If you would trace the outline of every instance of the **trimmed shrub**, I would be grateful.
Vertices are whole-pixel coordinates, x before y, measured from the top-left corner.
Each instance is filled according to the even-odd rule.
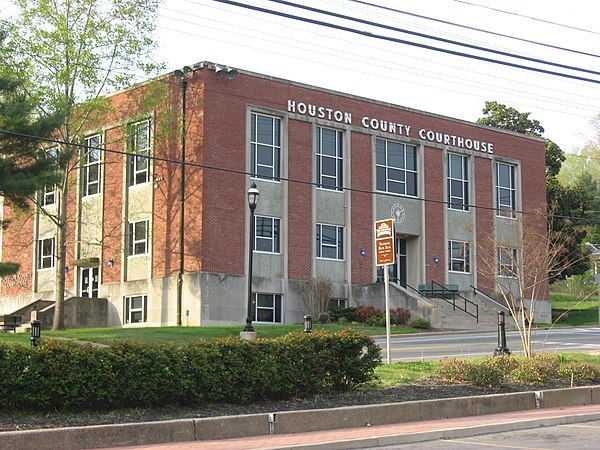
[[[360,306],[355,309],[355,318],[358,323],[366,324],[368,320],[372,317],[377,315],[381,312],[379,309],[372,306]]]
[[[410,322],[410,326],[417,329],[429,329],[431,326],[429,321],[425,319],[421,318],[416,318],[418,319],[415,319]]]
[[[596,382],[600,381],[600,369],[588,363],[581,361],[574,361],[559,365],[558,376],[563,379],[573,382]]]
[[[535,385],[544,385],[556,378],[558,373],[559,362],[555,355],[548,355],[538,354],[528,358],[524,358],[519,361],[518,366],[509,374],[514,381],[526,384]]]
[[[391,311],[391,323],[395,324],[396,326],[401,325],[405,325],[409,323],[411,315],[409,310],[405,308],[397,308]]]
[[[33,348],[15,344],[0,344],[0,393],[5,400],[0,408],[23,410],[66,410],[185,405],[213,402],[230,403],[297,398],[333,390],[345,390],[375,379],[374,369],[381,361],[381,350],[368,335],[350,330],[334,333],[316,330],[312,333],[295,332],[278,338],[249,341],[232,338],[201,341],[191,345],[118,342],[106,348],[76,345],[45,339],[41,346]]]
[[[355,310],[357,309],[354,307],[349,307],[347,308],[339,307],[328,310],[331,322],[339,322],[343,321],[347,323],[351,323],[356,321]]]
[[[469,361],[464,359],[450,358],[444,358],[434,369],[435,374],[439,376],[442,380],[453,383],[461,383],[466,382],[468,377],[467,373],[471,370],[473,364]]]

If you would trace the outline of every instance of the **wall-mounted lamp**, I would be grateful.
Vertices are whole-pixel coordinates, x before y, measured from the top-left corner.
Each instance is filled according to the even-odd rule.
[[[110,268],[114,266],[114,260],[113,258],[109,258],[107,262],[107,266]]]
[[[367,253],[365,249],[363,248],[361,248],[360,253],[361,256],[366,256]]]
[[[193,74],[193,70],[192,68],[188,66],[184,66],[182,69],[178,69],[174,71],[175,75],[179,78],[181,79],[182,78],[185,76],[190,76]]]
[[[232,80],[238,75],[238,71],[235,69],[231,68],[227,66],[215,65],[215,75],[217,78],[221,78],[225,75],[227,79]]]

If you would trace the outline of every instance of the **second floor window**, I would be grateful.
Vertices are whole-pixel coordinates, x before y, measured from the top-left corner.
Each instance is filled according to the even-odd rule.
[[[416,147],[392,141],[376,139],[376,185],[378,191],[402,195],[413,196],[417,196],[417,172]]]
[[[56,204],[56,186],[45,186],[43,190],[39,192],[38,196],[38,200],[42,206],[48,206]],[[52,148],[47,151],[49,157],[56,159],[58,155],[58,148]]]
[[[255,219],[255,237],[254,250],[258,252],[276,253],[280,253],[280,219],[268,217],[256,216]]]
[[[42,239],[38,241],[37,270],[42,269],[53,268],[54,266],[55,237],[50,238]]]
[[[515,202],[516,195],[515,174],[515,166],[503,163],[496,163],[496,189],[497,215],[505,217],[515,217],[515,211],[516,207]]]
[[[149,182],[150,173],[149,168],[150,142],[150,120],[145,120],[130,126],[129,149],[131,153],[128,158],[128,185],[132,186]]]
[[[128,224],[128,232],[127,236],[128,244],[128,256],[144,255],[148,253],[148,220],[140,220],[142,221],[130,222]]]
[[[335,225],[317,224],[317,235],[316,239],[317,247],[317,258],[334,259],[340,260],[344,259],[344,227]]]
[[[81,188],[81,195],[83,197],[100,193],[101,159],[101,152],[100,147],[102,143],[101,135],[94,135],[85,139],[85,144],[84,153],[82,157],[81,168],[82,173],[81,178],[82,185]]]
[[[319,188],[341,191],[343,187],[343,131],[331,129],[317,127],[317,143],[316,164],[317,184]]]
[[[469,192],[468,169],[468,158],[463,155],[449,153],[447,165],[448,175],[447,182],[448,208],[458,210],[467,211],[469,208]]]
[[[279,181],[280,174],[281,133],[281,120],[277,118],[253,113],[251,116],[251,136],[250,140],[251,148],[251,169],[253,177]]]

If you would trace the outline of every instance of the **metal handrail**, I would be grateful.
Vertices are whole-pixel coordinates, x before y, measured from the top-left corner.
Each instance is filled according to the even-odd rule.
[[[473,293],[476,295],[481,295],[485,297],[488,301],[490,301],[495,304],[506,312],[510,312],[510,308],[494,299],[489,295],[482,291],[478,288],[472,285],[469,286],[473,289]]]
[[[442,297],[442,299],[449,303],[453,304],[453,310],[456,310],[457,308],[465,313],[470,316],[476,318],[477,324],[479,321],[479,313],[478,309],[479,305],[469,300],[457,292],[450,290],[446,286],[436,282],[432,280],[431,284],[441,287],[443,292],[448,291],[448,293],[452,294],[452,301],[446,298]],[[456,298],[457,296],[464,301],[464,307],[456,304]],[[475,310],[474,314],[469,311],[467,304],[474,306]]]

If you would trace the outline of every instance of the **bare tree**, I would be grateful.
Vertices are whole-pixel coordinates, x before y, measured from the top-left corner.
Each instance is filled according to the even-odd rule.
[[[310,277],[300,281],[302,296],[302,300],[309,314],[313,317],[317,318],[322,312],[327,311],[328,306],[333,290],[332,282],[330,279],[321,277]]]
[[[507,221],[500,227],[496,227],[495,236],[487,236],[477,247],[478,272],[483,278],[492,279],[496,299],[506,305],[514,319],[526,358],[532,356],[532,329],[539,304],[548,298],[549,280],[567,269],[568,265],[573,263],[573,259],[564,257],[571,247],[570,242],[573,236],[554,229],[551,225],[552,218],[547,218],[546,213],[522,214],[522,220]]]

